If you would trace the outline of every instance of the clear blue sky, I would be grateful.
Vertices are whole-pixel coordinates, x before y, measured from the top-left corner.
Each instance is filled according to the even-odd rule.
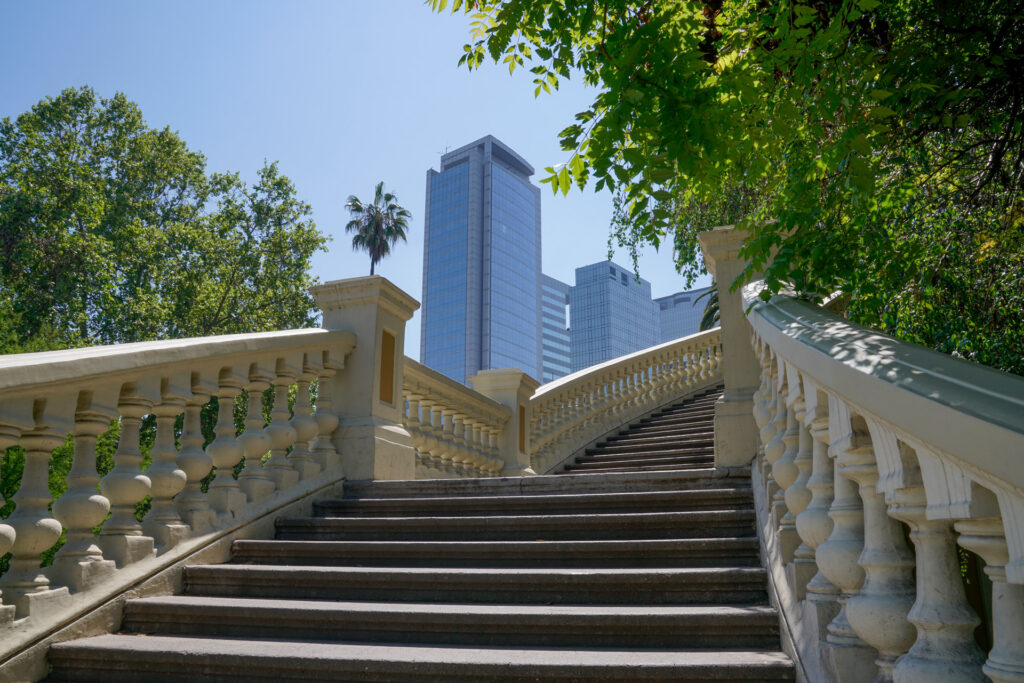
[[[492,65],[472,73],[456,66],[469,32],[462,16],[436,15],[417,0],[187,1],[100,1],[0,0],[4,38],[0,43],[0,116],[12,117],[65,88],[89,84],[105,97],[119,90],[139,104],[149,126],[175,129],[191,148],[206,153],[209,170],[238,171],[251,180],[265,159],[280,162],[281,171],[293,179],[301,197],[312,205],[319,228],[334,238],[327,252],[314,257],[313,273],[324,281],[369,273],[368,256],[351,250],[344,204],[349,193],[368,198],[376,181],[383,180],[413,214],[409,241],[382,263],[378,271],[417,298],[421,296],[423,213],[426,169],[438,166],[440,153],[491,133],[515,149],[538,170],[566,161],[556,136],[593,98],[579,83],[563,83],[561,91],[535,99],[529,73]],[[543,272],[572,284],[574,268],[606,258],[610,195],[574,190],[568,197],[554,196],[543,186]],[[651,281],[655,297],[681,290],[682,280],[674,271],[670,249],[647,250],[640,262],[640,274]],[[419,314],[407,329],[406,353],[415,358],[419,352]],[[629,257],[621,252],[615,259],[628,268]]]

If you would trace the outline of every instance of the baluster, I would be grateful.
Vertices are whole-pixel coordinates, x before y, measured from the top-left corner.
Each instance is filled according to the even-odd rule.
[[[455,456],[457,445],[454,438],[454,426],[453,411],[449,408],[438,405],[435,409],[440,413],[440,422],[438,423],[440,431],[438,438],[439,442],[443,449],[440,454],[441,462],[441,471],[453,475],[457,473],[457,468],[455,460]]]
[[[806,585],[815,570],[813,552],[797,528],[796,519],[808,507],[811,497],[811,493],[807,486],[811,474],[812,456],[812,439],[809,431],[804,425],[804,417],[806,413],[806,403],[801,391],[793,405],[796,419],[798,436],[798,449],[793,461],[798,473],[796,480],[786,489],[785,496],[787,507],[792,518],[792,527],[797,533],[799,543],[794,552],[791,573],[791,583],[797,598],[803,600],[806,596]],[[794,373],[795,382],[799,393],[800,378]]]
[[[202,408],[209,400],[210,395],[215,391],[215,385],[201,373],[191,373],[191,397],[185,402],[185,416],[180,441],[181,446],[176,463],[185,472],[187,481],[185,488],[175,497],[175,504],[181,518],[191,527],[193,535],[201,535],[210,531],[216,523],[216,512],[210,508],[207,498],[201,487],[203,481],[209,474],[213,466],[212,461],[203,448],[204,436],[202,432],[201,417]]]
[[[440,471],[441,460],[439,456],[440,446],[438,438],[440,414],[440,408],[438,404],[427,396],[420,399],[420,408],[422,412],[422,416],[420,429],[423,434],[425,457],[425,463],[431,470]]]
[[[211,507],[221,516],[230,516],[246,504],[246,497],[234,476],[234,467],[244,458],[244,448],[237,438],[234,420],[234,400],[241,392],[247,379],[233,372],[233,368],[225,368],[220,371],[217,390],[218,404],[218,419],[214,430],[215,438],[206,448],[216,470],[214,480],[210,483],[207,494]]]
[[[785,451],[775,462],[772,470],[774,478],[781,488],[780,493],[781,501],[776,501],[773,508],[778,529],[777,535],[779,540],[781,556],[786,564],[794,559],[795,551],[800,541],[795,528],[795,517],[790,510],[787,493],[798,478],[799,470],[795,463],[798,447],[799,433],[795,403],[800,395],[789,382],[786,387],[786,428],[780,441],[785,444]]]
[[[775,410],[773,417],[766,430],[774,433],[764,446],[765,453],[766,471],[770,479],[767,483],[766,490],[767,496],[771,506],[771,515],[777,526],[777,522],[784,513],[784,487],[778,482],[774,467],[784,454],[786,447],[784,436],[788,420],[787,415],[788,410],[785,401],[785,393],[784,375],[781,366],[778,369],[778,377],[773,386],[773,391]]]
[[[864,548],[864,512],[855,482],[847,476],[849,468],[858,464],[856,456],[851,458],[847,451],[865,448],[864,434],[854,434],[851,428],[849,412],[844,403],[830,394],[829,407],[830,456],[834,458],[834,498],[828,514],[834,524],[832,533],[826,541],[817,548],[816,557],[820,572],[839,589],[839,612],[828,626],[827,642],[832,646],[831,656],[836,663],[836,670],[861,672],[859,680],[867,680],[874,675],[875,668],[871,663],[878,653],[860,639],[850,625],[846,613],[846,603],[864,584],[865,572],[857,562]]]
[[[807,487],[811,493],[811,498],[807,506],[797,517],[797,529],[804,542],[812,551],[810,568],[816,572],[806,585],[807,599],[817,607],[820,636],[824,639],[826,626],[838,613],[838,590],[821,571],[816,561],[816,550],[832,535],[833,523],[828,514],[833,499],[834,465],[828,454],[829,440],[829,419],[827,397],[810,381],[805,378],[804,392],[806,407],[803,424],[812,442],[812,456],[811,475],[807,482]]]
[[[293,408],[293,416],[290,422],[296,433],[295,441],[288,457],[293,467],[300,475],[300,479],[306,479],[316,476],[320,470],[319,464],[313,460],[309,447],[309,442],[316,434],[318,429],[316,422],[312,417],[312,412],[309,393],[309,387],[312,380],[316,378],[319,367],[313,363],[310,354],[305,354],[303,365],[303,371],[297,378],[297,390]]]
[[[0,464],[4,460],[7,448],[18,445],[22,432],[31,430],[34,425],[34,420],[32,414],[33,402],[22,398],[0,401]],[[0,518],[0,556],[7,553],[13,545],[16,539],[16,530]],[[0,625],[8,623],[15,618],[15,607],[11,604],[3,604],[2,591],[0,591]]]
[[[849,624],[861,640],[877,650],[878,681],[891,681],[893,667],[897,658],[907,651],[914,641],[915,630],[906,617],[914,601],[914,556],[906,543],[902,524],[889,516],[883,495],[876,490],[879,477],[875,456],[876,437],[867,438],[868,429],[860,418],[853,419],[854,438],[844,456],[844,473],[858,484],[864,514],[864,549],[858,561],[865,573],[864,583],[856,594],[848,599],[846,609]]]
[[[457,468],[460,474],[464,475],[469,469],[470,458],[468,454],[467,442],[465,434],[466,428],[466,416],[460,412],[454,412],[452,416],[453,427],[452,436],[455,446],[452,459],[453,463]]]
[[[405,400],[408,407],[406,416],[404,420],[404,426],[411,436],[418,464],[420,468],[429,468],[430,458],[426,443],[425,431],[420,418],[421,397],[417,394],[405,392]]]
[[[160,396],[160,378],[156,376],[143,382],[125,384],[121,392],[118,408],[121,418],[122,431],[114,457],[114,467],[100,482],[102,492],[111,502],[111,515],[103,525],[99,543],[106,558],[115,560],[119,568],[155,555],[154,538],[144,535],[141,524],[136,517],[136,505],[151,493],[151,481],[140,469],[143,457],[140,448],[140,419],[150,412]]]
[[[279,358],[272,383],[274,388],[274,401],[270,422],[265,429],[271,440],[271,456],[265,464],[265,470],[274,482],[278,491],[285,491],[299,482],[299,473],[294,469],[286,456],[287,450],[296,440],[296,430],[289,421],[288,396],[289,388],[296,373],[292,365]]]
[[[274,374],[272,370],[261,363],[253,363],[249,370],[249,381],[245,388],[248,400],[247,412],[244,431],[238,438],[244,453],[245,465],[238,479],[239,486],[250,502],[261,500],[274,492],[275,483],[264,467],[263,458],[271,448],[271,439],[266,431],[263,411],[264,393],[270,387]]]
[[[993,645],[982,671],[995,683],[1019,683],[1024,680],[1024,640],[1020,636],[1021,626],[1024,622],[1024,585],[1008,583],[1006,573],[1006,566],[1009,561],[1009,555],[1002,518],[995,517],[962,520],[955,523],[960,545],[980,556],[985,562],[985,572],[992,581],[991,603],[992,609]]]
[[[765,385],[764,400],[759,411],[755,415],[755,421],[758,425],[759,431],[761,457],[759,461],[762,468],[762,480],[765,486],[766,499],[770,501],[777,488],[770,467],[770,463],[767,456],[767,447],[776,438],[776,428],[775,417],[778,411],[778,398],[772,369],[768,367],[765,377]]]
[[[156,438],[151,453],[151,466],[145,471],[151,482],[152,507],[143,521],[143,532],[153,538],[158,549],[162,552],[187,539],[191,533],[189,526],[183,522],[173,502],[174,497],[182,491],[187,483],[187,475],[177,464],[178,451],[175,445],[175,423],[179,414],[184,412],[186,399],[191,397],[191,374],[187,370],[163,379],[161,383],[161,402],[152,408],[156,419]]]
[[[910,537],[916,550],[916,599],[907,617],[917,630],[917,638],[908,652],[897,660],[893,672],[894,680],[901,683],[944,681],[949,682],[985,681],[982,666],[985,658],[974,640],[973,633],[980,621],[967,602],[961,578],[951,520],[926,518],[927,500],[913,450],[899,443],[903,486],[885,495],[890,515],[907,523],[911,529]]]
[[[494,476],[498,476],[504,467],[504,462],[500,456],[498,441],[500,428],[495,426],[489,426],[487,430],[488,444],[487,453],[491,460],[490,471]]]
[[[67,479],[68,488],[66,494],[52,503],[53,515],[63,526],[67,534],[65,543],[55,556],[50,578],[55,584],[67,586],[74,592],[83,591],[106,580],[115,569],[115,562],[104,559],[92,530],[106,519],[110,509],[110,502],[98,492],[99,477],[96,471],[96,444],[98,436],[110,428],[112,419],[117,415],[116,406],[120,387],[116,385],[79,393],[74,428],[74,451],[71,469]]]
[[[15,495],[16,508],[6,521],[6,525],[14,529],[14,536],[10,551],[12,555],[8,571],[0,580],[7,604],[14,606],[16,618],[42,614],[58,609],[68,594],[67,587],[53,588],[45,570],[40,567],[40,555],[58,541],[62,533],[61,523],[51,516],[48,509],[52,499],[48,486],[49,464],[52,450],[65,443],[65,436],[72,428],[77,398],[77,394],[54,396],[36,400],[33,405],[34,427],[22,434],[20,440],[24,450],[24,466],[21,484]]]
[[[333,400],[331,386],[334,375],[344,366],[333,362],[327,353],[325,353],[323,367],[319,374],[316,411],[314,416],[317,426],[317,434],[310,447],[314,461],[325,471],[339,466],[341,461],[333,442],[332,437],[340,422],[339,416],[333,412]]]

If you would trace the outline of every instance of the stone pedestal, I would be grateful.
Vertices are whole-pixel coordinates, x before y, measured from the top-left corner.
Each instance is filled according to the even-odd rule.
[[[352,479],[411,479],[415,477],[415,454],[411,436],[402,425],[405,325],[420,304],[381,275],[328,282],[312,288],[310,292],[323,312],[323,328],[331,330],[348,330],[356,335],[356,345],[345,362],[345,370],[328,379],[334,412],[340,417],[340,424],[333,437],[333,444],[340,455],[346,477]]]
[[[760,384],[760,365],[750,342],[751,330],[744,314],[740,293],[729,289],[747,263],[739,257],[739,249],[747,233],[730,226],[722,226],[698,235],[707,268],[715,277],[719,292],[719,308],[722,331],[722,364],[725,389],[715,408],[715,466],[740,466],[749,464],[757,451],[759,443],[759,431],[753,416],[753,395]]]
[[[531,476],[536,474],[530,462],[530,416],[529,400],[539,386],[538,382],[521,371],[513,369],[483,370],[469,379],[474,389],[508,408],[510,412],[510,418],[499,440],[500,456],[505,463],[501,472],[501,476]]]

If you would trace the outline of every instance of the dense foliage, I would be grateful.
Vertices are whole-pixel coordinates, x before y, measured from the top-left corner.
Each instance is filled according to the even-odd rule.
[[[0,120],[0,354],[90,345],[304,327],[315,323],[314,303],[307,290],[315,281],[309,274],[311,256],[327,243],[314,224],[310,206],[297,198],[294,184],[272,164],[265,164],[248,187],[236,173],[207,173],[204,155],[190,150],[174,131],[147,127],[137,106],[120,93],[106,100],[81,87],[44,100],[13,120]],[[1,517],[10,516],[24,463],[20,447],[7,449],[0,472]],[[64,494],[73,451],[71,438],[50,459],[50,490],[56,499]],[[102,476],[111,469],[121,427],[116,420],[97,444],[97,469]],[[203,409],[203,433],[211,441],[217,408],[215,399]],[[141,448],[147,456],[155,433],[151,415],[143,423]],[[241,430],[246,405],[245,396],[235,406],[236,429]],[[137,508],[140,516],[149,508],[146,500]],[[60,544],[43,555],[47,562]]]
[[[138,107],[121,94],[102,100],[89,88],[79,88],[42,101],[13,120],[0,121],[0,352],[7,352],[298,327],[313,324],[313,302],[306,290],[313,281],[308,272],[312,254],[324,247],[326,239],[315,227],[310,206],[297,198],[293,184],[272,164],[265,164],[250,187],[236,174],[206,173],[205,158],[168,129],[148,128]]]
[[[569,158],[545,179],[558,192],[590,183],[616,191],[617,208],[612,233],[624,245],[671,243],[681,272],[691,280],[702,271],[695,234],[711,225],[738,222],[751,232],[743,253],[753,262],[745,277],[763,269],[772,292],[788,286],[813,299],[839,289],[849,294],[851,318],[915,342],[1024,374],[1024,224],[1019,193],[1024,183],[1024,4],[1016,0],[965,2],[958,0],[481,0],[453,3],[452,10],[473,13],[472,38],[460,61],[472,69],[489,59],[532,70],[537,95],[573,75],[596,87],[594,103],[560,134]],[[430,0],[436,11],[445,10],[447,0]]]

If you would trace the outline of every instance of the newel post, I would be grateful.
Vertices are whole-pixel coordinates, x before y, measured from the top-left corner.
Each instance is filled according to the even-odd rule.
[[[746,265],[746,261],[740,258],[738,251],[747,233],[732,226],[722,226],[698,235],[708,270],[714,275],[719,289],[718,297],[722,334],[722,370],[724,381],[724,394],[715,405],[715,466],[747,465],[757,453],[759,433],[753,414],[753,395],[760,383],[760,366],[751,343],[751,328],[745,317],[740,291],[729,291],[732,284]]]
[[[340,455],[345,476],[354,480],[383,479],[413,479],[415,475],[415,456],[411,436],[402,424],[405,325],[419,306],[417,301],[382,276],[369,276],[329,282],[311,288],[310,292],[323,313],[323,328],[331,330],[346,330],[355,334],[357,343],[345,363],[345,371],[321,380],[330,383],[333,410],[340,418],[340,423],[332,442]]]
[[[530,462],[530,411],[529,400],[540,384],[522,371],[514,369],[498,369],[496,370],[484,370],[469,378],[474,390],[500,403],[510,410],[511,416],[499,438],[498,444],[499,456],[504,463],[501,476],[519,476],[536,474]]]

